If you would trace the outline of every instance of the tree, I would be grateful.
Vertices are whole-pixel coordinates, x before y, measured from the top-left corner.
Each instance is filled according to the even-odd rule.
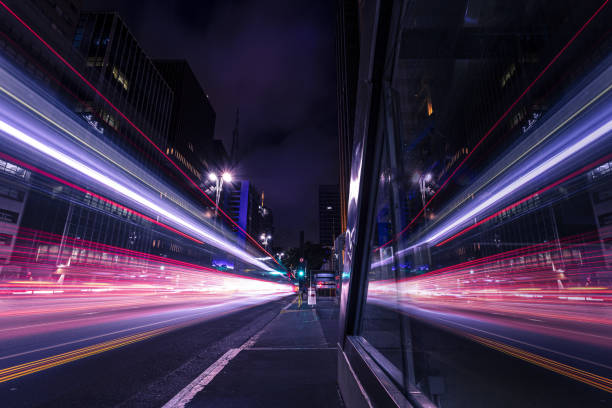
[[[285,253],[286,254],[285,265],[292,269],[297,269],[300,263],[300,258],[304,258],[306,260],[309,270],[316,270],[320,269],[324,262],[330,256],[331,252],[329,249],[319,244],[317,244],[307,241],[300,251],[300,247],[288,249]]]

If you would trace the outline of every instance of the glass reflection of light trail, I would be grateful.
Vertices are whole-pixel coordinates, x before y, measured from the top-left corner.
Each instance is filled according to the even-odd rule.
[[[556,62],[566,51],[578,37],[606,6],[609,0],[605,0],[579,29],[557,53],[529,84],[523,91],[495,122],[487,131],[455,168],[433,195],[421,209],[404,228],[403,228],[392,238],[375,249],[374,252],[386,247],[394,241],[398,239],[409,230],[412,225],[422,216],[429,205],[454,177],[462,167],[469,159],[479,147],[493,132],[508,116],[519,102]]]
[[[368,302],[397,310],[433,325],[441,327],[503,352],[571,377],[612,393],[612,363],[610,349],[612,342],[612,289],[608,285],[595,282],[589,286],[584,285],[586,278],[609,270],[596,232],[550,242],[532,245],[439,269],[410,278],[373,281],[369,283]],[[575,377],[575,370],[586,374]]]
[[[575,170],[591,162],[587,167],[591,167],[609,155],[612,132],[612,122],[609,118],[612,110],[612,67],[604,64],[605,68],[600,72],[585,86],[576,91],[572,97],[552,110],[533,132],[504,157],[500,157],[496,164],[488,170],[465,191],[460,194],[460,200],[463,204],[459,206],[451,205],[440,210],[434,221],[412,237],[399,243],[396,255],[401,255],[416,248],[443,244],[479,222],[512,203],[518,202],[540,190],[543,185],[557,185],[561,180],[566,181],[568,173],[579,176]],[[386,257],[372,262],[372,268],[388,265],[393,261],[393,257]],[[612,61],[611,56],[607,61]]]
[[[503,250],[504,241],[492,248],[497,254],[452,264],[454,252],[487,241],[487,233],[509,231],[514,222],[521,226],[545,209],[579,193],[588,194],[587,178],[595,190],[599,183],[586,176],[612,161],[612,67],[609,56],[605,63],[571,92],[539,121],[537,125],[468,187],[436,212],[435,217],[422,225],[420,230],[400,241],[395,241],[396,246],[375,252],[371,264],[372,276],[399,276],[393,279],[373,280],[368,283],[368,303],[396,310],[431,325],[438,326],[500,351],[612,393],[612,292],[608,246],[612,227],[592,224],[593,231],[570,236],[549,236],[548,241],[537,243],[529,242],[507,243],[520,246],[511,250]],[[434,264],[448,265],[413,276],[421,256]],[[529,200],[537,198],[536,208],[513,210]]]

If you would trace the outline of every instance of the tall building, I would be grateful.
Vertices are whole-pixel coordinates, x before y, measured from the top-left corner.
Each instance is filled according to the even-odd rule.
[[[71,109],[78,111],[79,99],[88,99],[81,80],[72,72],[68,70],[63,62],[55,55],[35,36],[24,26],[26,25],[35,31],[50,46],[60,55],[78,70],[84,73],[85,63],[80,53],[72,47],[72,42],[78,21],[81,1],[61,0],[52,2],[43,0],[7,0],[3,2],[22,20],[20,21],[2,7],[0,14],[0,54],[25,73],[31,80],[44,88]]]
[[[144,53],[119,16],[114,13],[84,13],[78,18],[77,2],[60,0],[53,2],[26,0],[8,4],[18,16],[104,95],[159,147],[164,150],[169,134],[173,92],[152,62]],[[52,259],[48,270],[42,269],[36,272],[44,275],[53,270],[54,265],[70,255],[63,252],[61,245],[45,243],[35,236],[31,236],[31,231],[41,231],[61,238],[80,239],[150,253],[186,258],[193,249],[190,244],[155,228],[153,224],[105,202],[90,194],[67,188],[33,172],[28,182],[22,181],[20,187],[7,190],[8,200],[1,199],[0,207],[6,210],[12,221],[17,213],[16,223],[9,223],[0,232],[7,243],[15,244],[15,234],[11,239],[8,229],[17,230],[16,241]],[[0,36],[0,52],[27,76],[39,94],[50,93],[53,98],[78,115],[91,129],[93,135],[118,148],[149,171],[167,180],[167,174],[161,170],[165,159],[131,124],[114,111],[112,107],[91,89],[16,18],[3,9],[0,18],[2,29]],[[2,183],[9,185],[17,177],[4,170]],[[14,163],[7,163],[4,167],[12,171]],[[201,254],[196,262],[207,262]]]
[[[252,185],[250,181],[244,180],[232,181],[231,186],[224,187],[223,193],[224,199],[220,205],[229,216],[244,230],[250,235],[257,239],[255,235],[257,224],[258,210],[260,199],[260,195]],[[246,241],[244,234],[234,226],[232,227],[238,238],[239,242],[245,245]]]
[[[0,54],[22,70],[38,84],[45,84],[47,89],[60,95],[62,87],[74,91],[79,88],[76,82],[65,70],[65,66],[50,54],[46,46],[28,32],[27,28],[3,8],[0,13]],[[71,48],[71,41],[76,29],[81,2],[77,0],[60,0],[53,2],[42,0],[6,0],[5,4],[41,35],[52,46],[67,59],[78,63],[80,55]],[[15,164],[5,160],[0,160],[0,272],[7,274],[15,273],[16,269],[6,266],[15,254],[13,250],[17,242],[19,229],[27,213],[26,209],[31,195],[30,187],[31,172]]]
[[[53,45],[57,45],[61,46],[63,41],[68,40],[72,40],[78,21],[82,0],[56,0],[52,1],[42,0],[6,0],[5,3],[15,12],[19,15],[26,16],[30,25],[35,27],[48,35],[47,41]]]
[[[232,141],[230,155],[230,165],[235,168],[240,159],[240,155],[239,132],[239,110],[237,107],[236,114],[235,125],[232,134]]]
[[[65,0],[50,1],[38,0],[9,0],[5,3],[19,17],[21,21],[5,10],[0,13],[0,52],[39,86],[49,92],[69,109],[78,114],[101,138],[116,144],[152,171],[158,171],[162,159],[160,154],[127,122],[78,77],[47,45],[51,47],[78,72],[82,74],[113,104],[161,148],[165,147],[169,127],[172,92],[116,13],[79,13],[81,1]],[[28,25],[38,36],[33,35],[24,24]]]
[[[205,162],[206,167],[209,169],[216,169],[220,171],[227,169],[231,169],[230,157],[224,145],[222,140],[216,139],[212,139],[209,143],[207,147],[207,156]]]
[[[170,128],[173,93],[153,62],[144,52],[120,16],[113,12],[81,13],[73,41],[73,47],[81,52],[86,61],[87,69],[86,75],[99,90],[104,95],[159,147],[165,150]],[[103,101],[97,98],[91,101],[87,101],[82,114],[97,113],[104,123],[123,137],[116,137],[114,141],[157,173],[162,159],[154,147],[128,123],[124,120]]]
[[[0,272],[5,272],[3,266],[9,262],[15,246],[18,229],[21,223],[29,193],[29,189],[23,185],[28,185],[31,172],[21,167],[7,161],[0,159],[0,174],[1,178],[0,189]]]
[[[206,175],[209,170],[219,171],[214,167],[209,166],[213,155],[210,149],[213,140],[216,114],[206,94],[186,60],[155,60],[154,62],[157,68],[171,88],[174,94],[171,119],[166,152],[181,169],[185,173],[199,185],[206,181]],[[179,186],[183,191],[197,199],[202,198],[196,188],[179,172],[167,162],[166,167],[174,185]]]
[[[336,53],[337,81],[337,100],[339,155],[339,179],[340,213],[341,231],[346,231],[351,159],[353,146],[353,136],[359,63],[359,49],[358,2],[350,0],[337,0]]]
[[[205,92],[186,60],[154,60],[155,65],[174,93],[169,135],[168,136],[167,151],[184,169],[188,174],[201,180],[203,171],[202,166],[208,161],[210,154],[208,148],[214,137],[216,114]]]
[[[272,248],[274,230],[273,221],[273,215],[271,209],[263,205],[262,195],[253,185],[250,181],[245,180],[233,181],[229,187],[224,186],[223,195],[223,200],[220,205],[229,216],[244,230],[251,236],[258,241],[261,246],[268,248]],[[246,237],[237,227],[233,226],[233,230],[237,236],[239,241],[244,245],[248,244]]]
[[[340,202],[339,185],[320,185],[318,193],[319,211],[319,244],[332,247],[334,244],[335,239],[341,232],[340,209]]]

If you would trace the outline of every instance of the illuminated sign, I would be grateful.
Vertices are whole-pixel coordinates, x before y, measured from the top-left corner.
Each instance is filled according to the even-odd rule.
[[[96,121],[91,113],[82,113],[81,115],[87,122],[91,127],[99,133],[102,134],[104,133],[104,129],[97,120]]]

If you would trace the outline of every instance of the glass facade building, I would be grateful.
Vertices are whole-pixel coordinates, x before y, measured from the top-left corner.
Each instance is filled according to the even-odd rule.
[[[343,397],[356,404],[368,400],[375,406],[547,406],[606,405],[608,382],[592,378],[609,378],[610,345],[596,339],[609,328],[609,296],[612,285],[610,237],[612,132],[610,120],[612,94],[610,7],[602,1],[569,2],[439,1],[359,1],[359,67],[347,226],[343,259],[342,324],[339,381]],[[357,382],[363,391],[354,393]]]
[[[117,13],[81,13],[72,44],[85,58],[87,69],[87,76],[116,107],[125,112],[133,123],[142,131],[162,150],[166,147],[171,120],[171,112],[174,93],[157,69],[154,63],[144,52],[121,18]],[[101,98],[96,98],[83,106],[83,115],[96,112],[105,124],[117,132],[129,136],[117,138],[117,143],[125,144],[122,148],[132,150],[135,157],[142,156],[141,162],[154,164],[150,168],[157,172],[162,161],[158,151],[149,143],[126,121],[116,112],[109,108]],[[125,143],[126,138],[131,143]]]
[[[336,236],[340,235],[341,228],[340,205],[340,194],[338,185],[319,185],[318,193],[319,217],[319,243],[324,246],[333,247]]]

